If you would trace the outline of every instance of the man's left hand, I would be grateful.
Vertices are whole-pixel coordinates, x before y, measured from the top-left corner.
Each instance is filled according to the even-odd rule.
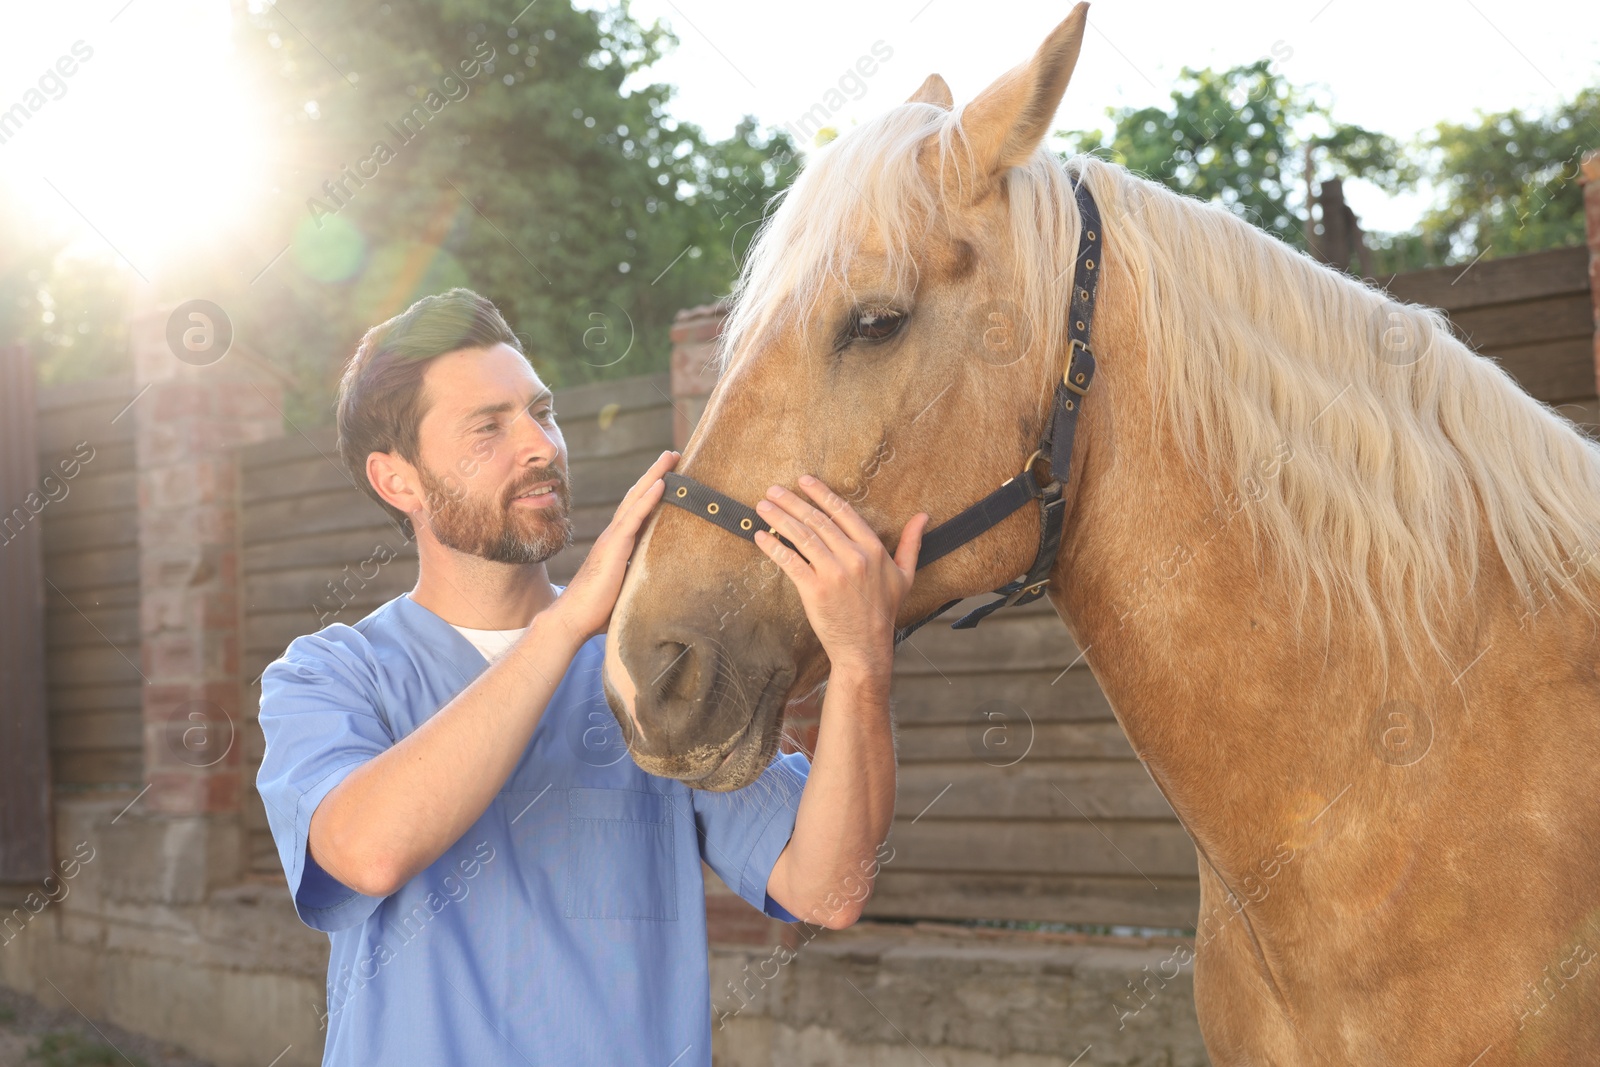
[[[756,543],[794,582],[809,620],[834,669],[856,669],[886,674],[892,664],[894,619],[914,579],[921,538],[930,516],[919,512],[904,527],[892,558],[879,538],[843,497],[809,474],[799,478],[800,489],[814,502],[776,485],[756,507],[763,520],[797,547],[799,555],[767,531],[757,531]]]

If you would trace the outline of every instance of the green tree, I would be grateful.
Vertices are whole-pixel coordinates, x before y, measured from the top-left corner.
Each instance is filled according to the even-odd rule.
[[[108,256],[86,258],[66,252],[66,234],[39,232],[35,220],[10,197],[0,196],[0,344],[24,343],[39,366],[39,384],[50,385],[92,378],[132,375],[127,356],[129,298],[125,275]]]
[[[1464,124],[1440,123],[1420,141],[1429,161],[1426,172],[1439,193],[1439,203],[1422,217],[1413,239],[1434,262],[1500,256],[1584,243],[1584,213],[1579,168],[1584,151],[1600,147],[1600,87],[1581,91],[1575,99],[1540,115],[1515,110],[1479,115],[1476,121]]]
[[[521,11],[485,0],[392,0],[376,8],[341,0],[286,13],[265,6],[241,27],[241,52],[253,66],[277,132],[277,226],[289,250],[257,280],[239,286],[240,338],[299,382],[290,418],[325,421],[337,371],[362,331],[424,294],[459,284],[481,291],[501,306],[546,380],[566,384],[666,369],[670,318],[679,308],[712,300],[732,286],[736,258],[771,198],[797,169],[794,149],[783,132],[761,135],[751,120],[719,144],[669,115],[670,86],[623,87],[674,42],[661,25],[641,25],[623,5],[603,12],[574,10],[569,0],[544,0]],[[265,262],[270,241],[255,256]]]
[[[1326,107],[1270,71],[1268,60],[1220,72],[1186,69],[1169,108],[1113,109],[1107,113],[1115,124],[1110,137],[1098,130],[1067,137],[1074,151],[1095,151],[1184,193],[1219,202],[1299,248],[1305,248],[1305,162],[1309,153],[1319,181],[1330,176],[1368,179],[1389,193],[1421,187],[1434,189],[1437,201],[1410,230],[1365,234],[1379,274],[1583,243],[1584,225],[1579,163],[1585,150],[1600,147],[1600,89],[1583,90],[1574,100],[1538,115],[1517,110],[1486,114],[1469,123],[1442,123],[1405,145],[1381,133],[1334,121]]]
[[[1184,69],[1168,108],[1113,108],[1107,112],[1114,125],[1111,137],[1099,130],[1066,135],[1073,152],[1095,152],[1183,193],[1221,202],[1237,214],[1295,246],[1305,248],[1305,157],[1309,148],[1321,177],[1366,178],[1393,192],[1413,182],[1415,174],[1392,139],[1380,133],[1333,121],[1326,107],[1270,69],[1270,59],[1221,71]]]

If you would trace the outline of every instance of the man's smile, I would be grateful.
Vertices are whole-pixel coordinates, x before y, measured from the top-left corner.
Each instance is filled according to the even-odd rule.
[[[560,497],[556,491],[560,484],[558,480],[550,480],[537,483],[512,499],[511,504],[515,506],[542,508],[560,505]]]

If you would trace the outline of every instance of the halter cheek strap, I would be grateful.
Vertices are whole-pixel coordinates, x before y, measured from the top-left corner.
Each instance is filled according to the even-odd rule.
[[[1068,357],[1062,379],[1055,384],[1051,410],[1039,448],[1028,460],[1022,471],[980,500],[924,534],[917,562],[919,570],[987,533],[1031,501],[1037,501],[1040,511],[1040,534],[1034,560],[1025,574],[993,591],[1000,598],[978,607],[951,625],[957,629],[972,628],[999,608],[1029,603],[1043,596],[1055,565],[1063,532],[1066,482],[1070,475],[1077,420],[1096,368],[1090,342],[1101,257],[1101,221],[1095,201],[1081,178],[1075,189],[1081,224],[1067,334]],[[771,529],[755,510],[685,475],[669,472],[662,477],[667,488],[663,500],[754,544],[756,530],[765,528],[793,550],[794,544]],[[955,599],[895,633],[895,644],[956,604]],[[1037,459],[1046,456],[1050,459],[1051,481],[1042,485],[1032,470]]]
[[[1064,527],[1065,487],[1069,478],[1078,418],[1095,372],[1095,360],[1089,344],[1093,322],[1098,279],[1102,263],[1102,226],[1096,202],[1081,178],[1074,191],[1080,214],[1080,238],[1075,262],[1074,289],[1069,307],[1067,364],[1061,380],[1056,383],[1043,441],[1022,472],[991,495],[924,536],[919,568],[977,537],[1019,508],[1026,499],[1000,514],[977,516],[1011,486],[1028,487],[1040,508],[1039,539],[1034,559],[1025,575],[993,591],[998,598],[973,610],[951,624],[954,629],[972,628],[1000,608],[1031,603],[1044,595],[1059,552]],[[957,598],[896,632],[896,644],[925,624],[960,602]],[[1041,487],[1032,475],[1033,462],[1041,455],[1049,455],[1052,480]],[[940,533],[954,527],[948,540],[955,542],[946,547]],[[934,556],[927,553],[930,540],[939,547]]]

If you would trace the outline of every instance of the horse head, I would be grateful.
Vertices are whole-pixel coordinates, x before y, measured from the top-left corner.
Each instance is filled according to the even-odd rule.
[[[1088,4],[1080,3],[1034,54],[960,109],[940,76],[932,75],[908,101],[848,133],[819,153],[783,197],[749,253],[722,336],[722,373],[676,471],[730,498],[754,504],[773,483],[790,487],[810,472],[848,500],[892,550],[905,523],[920,510],[938,525],[1020,473],[1038,447],[1062,370],[1079,221],[1068,173],[1043,143],[1080,51]],[[662,507],[653,515],[639,542],[613,615],[605,662],[605,691],[640,767],[705,789],[729,790],[754,780],[777,752],[786,707],[823,683],[830,668],[791,585],[758,548],[678,508]],[[948,601],[998,587],[1026,570],[1038,544],[1039,512],[1024,507],[976,540],[922,570],[896,625],[920,618]]]

